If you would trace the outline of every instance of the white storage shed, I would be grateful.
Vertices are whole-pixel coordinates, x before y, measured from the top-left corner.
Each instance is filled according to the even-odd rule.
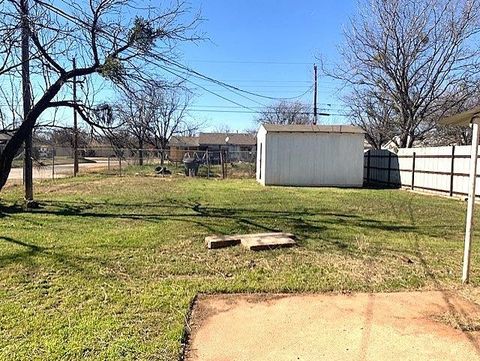
[[[257,166],[256,177],[257,181],[264,185],[317,186],[361,187],[363,183],[364,141],[364,131],[359,127],[347,125],[284,125],[262,124],[257,135]]]

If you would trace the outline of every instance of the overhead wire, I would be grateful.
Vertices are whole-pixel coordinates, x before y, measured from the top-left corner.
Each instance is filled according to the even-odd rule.
[[[300,98],[312,91],[313,85],[308,88],[305,92],[294,97],[274,97],[243,89],[239,87],[204,74],[174,60],[163,57],[159,58],[156,59],[172,66],[178,68],[174,70],[163,65],[155,64],[163,70],[183,80],[188,82],[205,91],[221,99],[253,112],[259,112],[252,108],[243,104],[237,102],[229,98],[209,89],[206,87],[194,82],[190,79],[177,73],[177,69],[185,75],[189,75],[201,80],[205,80],[218,85],[226,89],[239,96],[242,96],[250,101],[265,107],[266,105],[259,102],[244,95],[245,94],[255,97],[272,100],[291,100]],[[306,62],[286,62],[264,61],[216,61],[194,60],[192,62],[228,63],[237,64],[245,63],[256,64],[266,64],[299,65],[306,65],[311,64]],[[58,15],[68,20],[83,26],[89,26],[86,22],[76,18],[40,0],[36,0]],[[111,35],[99,28],[99,31],[107,37]],[[303,82],[308,83],[308,81],[299,81],[293,80],[290,82]],[[121,41],[126,42],[125,40],[120,39]],[[268,81],[272,83],[277,81]]]

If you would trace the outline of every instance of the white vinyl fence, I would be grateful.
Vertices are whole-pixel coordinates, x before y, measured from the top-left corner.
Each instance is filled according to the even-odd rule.
[[[407,187],[414,189],[445,193],[451,196],[468,195],[468,183],[470,159],[470,146],[448,146],[444,147],[431,147],[402,149],[396,154],[386,150],[370,150],[364,153],[364,176],[366,183],[383,185],[389,187]],[[480,189],[477,188],[477,196],[480,196]]]

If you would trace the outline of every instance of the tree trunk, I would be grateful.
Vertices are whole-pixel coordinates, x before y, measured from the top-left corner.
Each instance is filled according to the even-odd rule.
[[[0,191],[4,186],[8,179],[12,164],[14,158],[17,154],[28,135],[33,129],[33,125],[30,126],[28,122],[24,121],[19,128],[8,142],[0,156]]]
[[[165,150],[168,143],[169,142],[165,142],[162,140],[160,141],[161,153],[161,164],[163,167],[165,160]]]
[[[23,143],[33,129],[38,118],[48,106],[50,101],[56,96],[65,82],[65,78],[61,78],[56,81],[30,111],[18,129],[7,143],[3,151],[0,156],[0,190],[3,188],[7,181],[12,165],[13,159],[20,149]]]
[[[139,141],[139,150],[138,155],[139,165],[142,166],[143,166],[143,149],[144,143],[143,145],[143,140],[140,136]]]
[[[413,147],[414,137],[412,135],[408,135],[407,139],[406,148],[411,148]]]

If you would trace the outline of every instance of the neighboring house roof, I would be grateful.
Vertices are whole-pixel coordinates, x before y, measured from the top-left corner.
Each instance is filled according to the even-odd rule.
[[[362,134],[366,133],[359,127],[350,125],[292,125],[263,124],[264,129],[268,132],[297,133],[339,133]]]
[[[10,140],[12,136],[12,133],[10,132],[4,131],[0,131],[0,144],[4,144]]]
[[[169,141],[169,146],[184,147],[198,147],[199,145],[199,139],[198,137],[180,136],[172,136]]]
[[[103,141],[95,139],[90,139],[88,142],[87,147],[92,148],[112,148],[112,144],[109,142],[105,140]]]
[[[245,133],[200,133],[199,138],[199,143],[202,145],[227,145],[226,140],[228,136],[228,144],[233,145],[239,145],[252,146],[256,145],[256,136],[251,134]]]
[[[364,149],[368,150],[373,148],[373,147],[365,138],[364,143]]]

